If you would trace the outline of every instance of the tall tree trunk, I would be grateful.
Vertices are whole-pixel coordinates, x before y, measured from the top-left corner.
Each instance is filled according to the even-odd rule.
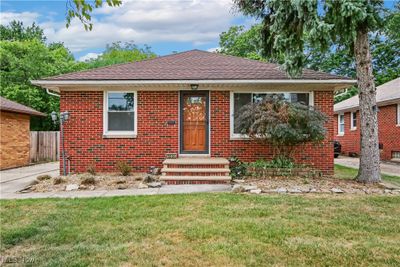
[[[359,29],[356,38],[354,48],[356,63],[357,80],[359,91],[360,123],[360,143],[361,147],[360,156],[360,165],[357,177],[357,181],[368,183],[381,181],[380,170],[380,162],[378,134],[377,112],[376,97],[376,91],[372,69],[371,57],[367,29]]]

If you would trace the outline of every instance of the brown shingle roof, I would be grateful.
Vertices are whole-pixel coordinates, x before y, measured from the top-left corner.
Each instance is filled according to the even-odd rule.
[[[66,74],[42,79],[45,80],[62,81],[75,80],[281,80],[290,79],[279,65],[237,57],[197,50],[189,51],[137,62],[126,63]],[[321,80],[334,79],[349,79],[343,77],[306,69],[304,69],[301,79]]]
[[[400,101],[400,77],[381,85],[376,88],[376,101],[379,106],[382,106],[394,103]],[[334,111],[335,113],[352,110],[358,109],[359,105],[359,97],[360,96],[356,95],[334,105]]]
[[[7,99],[0,96],[0,110],[3,111],[7,111],[11,112],[20,113],[38,116],[46,116],[46,114],[42,113],[31,108],[13,101]]]

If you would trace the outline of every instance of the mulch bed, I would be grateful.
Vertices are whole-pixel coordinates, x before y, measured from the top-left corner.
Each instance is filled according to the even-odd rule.
[[[254,190],[254,186],[261,190],[261,193],[338,193],[361,194],[400,194],[399,188],[390,186],[384,183],[374,184],[365,184],[352,180],[348,180],[326,177],[314,178],[292,177],[269,177],[261,178],[247,177],[247,179],[235,181],[233,182],[236,184]],[[249,189],[244,191],[250,191]]]
[[[77,185],[79,188],[74,190],[100,190],[131,189],[140,188],[140,186],[145,187],[145,183],[143,183],[143,179],[148,174],[140,173],[135,173],[128,176],[122,176],[118,174],[103,174],[93,175],[86,173],[82,174],[73,174],[68,176],[64,176],[54,177],[50,179],[41,180],[41,181],[36,180],[35,184],[31,186],[30,190],[36,192],[43,192],[66,191],[68,185]],[[94,184],[92,178],[94,178]]]

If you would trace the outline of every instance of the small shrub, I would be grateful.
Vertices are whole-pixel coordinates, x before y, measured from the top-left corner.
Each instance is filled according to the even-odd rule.
[[[125,161],[118,161],[120,162],[116,162],[118,163],[116,164],[119,171],[123,176],[127,176],[131,173],[132,167],[128,165]]]
[[[48,180],[52,178],[50,175],[44,174],[46,175],[40,175],[35,178],[39,181],[41,181]]]
[[[149,183],[157,181],[157,180],[153,175],[149,174],[148,174],[143,178],[143,182],[145,183]]]
[[[82,176],[81,178],[81,182],[79,182],[83,185],[95,185],[96,181],[96,180],[94,176],[89,176],[85,175],[87,176]]]
[[[87,172],[92,175],[96,175],[96,170],[94,165],[89,165],[87,168]]]
[[[53,181],[53,184],[56,185],[61,184],[66,182],[65,179],[64,179],[61,177],[55,177]]]
[[[271,163],[274,168],[286,168],[290,169],[295,167],[295,165],[292,159],[289,158],[284,156],[278,155],[278,156],[271,160]]]
[[[241,160],[236,157],[232,157],[229,159],[230,165],[230,174],[232,178],[233,179],[237,179],[242,177],[246,175],[247,171],[247,164],[242,162]]]

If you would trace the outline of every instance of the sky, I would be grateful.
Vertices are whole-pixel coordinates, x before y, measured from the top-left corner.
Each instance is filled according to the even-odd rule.
[[[98,56],[105,48],[107,44],[119,41],[134,41],[138,46],[149,45],[156,54],[162,55],[194,49],[213,51],[218,47],[219,34],[234,25],[242,25],[249,26],[255,23],[254,19],[242,15],[233,9],[232,0],[122,0],[123,4],[118,7],[110,7],[106,6],[94,10],[92,17],[94,25],[92,31],[85,31],[83,26],[76,18],[68,29],[65,25],[66,0],[55,0],[51,1],[37,0],[0,0],[0,23],[5,25],[14,20],[23,21],[25,25],[31,25],[33,21],[42,28],[49,42],[63,42],[68,49],[72,52],[77,60],[84,60]],[[387,0],[384,5],[389,8],[393,8],[395,0]]]
[[[133,41],[140,46],[145,44],[149,45],[156,54],[161,55],[169,54],[175,51],[182,51],[196,49],[214,51],[218,46],[219,34],[234,25],[250,25],[254,23],[253,19],[243,16],[233,9],[232,0],[122,0],[123,4],[118,7],[111,7],[105,6],[95,10],[92,15],[93,31],[85,31],[83,25],[77,20],[73,20],[69,28],[65,27],[66,0],[46,1],[39,0],[37,1],[1,0],[1,10],[0,23],[5,25],[14,20],[23,21],[25,25],[31,25],[33,21],[43,29],[48,42],[63,42],[68,49],[73,53],[76,59],[83,60],[98,56],[105,48],[106,44],[118,41]]]

